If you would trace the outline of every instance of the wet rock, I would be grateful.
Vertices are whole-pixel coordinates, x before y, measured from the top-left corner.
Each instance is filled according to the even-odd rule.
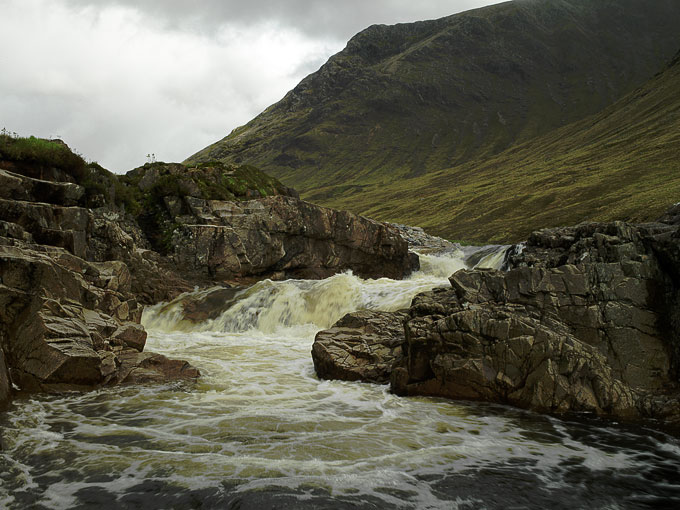
[[[647,417],[670,419],[678,414],[673,406],[678,394],[678,330],[666,319],[669,306],[676,302],[679,288],[674,278],[658,255],[662,247],[666,258],[680,263],[680,257],[669,248],[669,231],[677,228],[656,224],[637,226],[616,222],[609,224],[587,224],[561,229],[548,229],[533,233],[523,251],[512,253],[509,271],[463,270],[450,277],[452,288],[416,297],[406,324],[406,361],[392,376],[393,391],[402,394],[423,394],[506,403],[552,413],[587,412],[627,419]]]
[[[131,348],[139,352],[142,352],[146,343],[147,333],[141,325],[132,323],[127,323],[120,327],[111,335],[110,339],[111,345],[118,345]]]
[[[164,305],[160,311],[161,314],[173,314],[177,310],[181,310],[181,314],[182,320],[195,324],[204,322],[216,319],[237,302],[245,289],[233,286],[216,286],[197,292],[193,292],[179,296],[175,299]]]
[[[407,316],[406,312],[389,313],[385,312],[361,311],[348,314],[330,328],[317,334],[312,348],[312,356],[317,375],[322,378],[379,383],[387,383],[395,366],[401,362],[403,357],[404,331],[403,323]]]
[[[142,358],[130,357],[129,353],[142,351],[147,335],[141,326],[129,319],[139,320],[142,308],[126,293],[129,288],[129,272],[120,262],[90,264],[54,247],[49,254],[14,246],[0,246],[0,272],[2,276],[0,329],[12,381],[24,391],[50,391],[74,388],[82,389],[124,380],[128,376],[120,374],[121,366],[131,370],[131,360]],[[168,377],[187,375],[191,372],[166,370]],[[122,358],[128,359],[127,365],[123,365]]]
[[[429,317],[413,319],[407,323],[408,362],[404,373],[397,373],[392,380],[395,393],[408,395],[425,394],[460,399],[480,400],[505,403],[549,413],[584,412],[630,417],[637,416],[636,402],[639,397],[630,386],[616,378],[605,356],[592,346],[579,341],[558,321],[546,322],[528,312],[527,308],[510,305],[467,308],[433,322]]]
[[[396,324],[403,322],[405,334],[403,361],[391,371],[392,391],[404,395],[429,395],[504,403],[554,414],[589,413],[621,419],[653,418],[671,426],[680,425],[680,269],[680,234],[678,226],[670,222],[633,225],[620,222],[583,224],[573,227],[536,231],[520,249],[510,250],[506,258],[507,271],[479,269],[458,271],[450,277],[451,288],[426,292],[415,297],[405,319],[392,316]],[[344,365],[360,365],[332,342],[332,333],[319,333],[332,346],[335,364],[350,372]],[[362,333],[361,323],[342,330],[342,335],[358,343]],[[361,371],[369,372],[372,366],[362,361]]]
[[[6,409],[10,402],[11,398],[11,394],[12,390],[9,375],[9,371],[6,364],[4,353],[0,347],[0,411]],[[2,345],[1,341],[0,345]]]
[[[121,364],[118,370],[116,382],[120,384],[159,383],[178,380],[195,380],[200,376],[200,372],[186,361],[173,360],[159,354],[147,352],[126,351],[117,356]]]

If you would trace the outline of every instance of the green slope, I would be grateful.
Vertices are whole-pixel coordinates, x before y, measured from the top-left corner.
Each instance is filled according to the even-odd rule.
[[[561,128],[484,160],[472,162],[417,178],[402,180],[357,194],[344,193],[330,201],[331,206],[350,208],[373,217],[422,226],[434,233],[453,239],[508,242],[525,239],[531,231],[543,227],[574,224],[582,221],[619,219],[641,222],[657,219],[672,203],[680,201],[680,52],[668,66],[644,85],[598,114]]]
[[[672,0],[517,0],[433,21],[387,26],[373,26],[354,37],[344,50],[251,122],[187,160],[193,162],[212,160],[255,165],[301,191],[302,195],[325,205],[337,204],[340,197],[355,211],[352,196],[365,204],[367,195],[382,201],[379,190],[388,184],[495,155],[512,146],[601,110],[651,77],[680,47],[680,1]],[[390,204],[378,201],[372,209],[387,217]]]

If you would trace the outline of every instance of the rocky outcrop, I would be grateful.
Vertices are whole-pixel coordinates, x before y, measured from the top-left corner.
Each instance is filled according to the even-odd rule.
[[[392,391],[404,395],[428,395],[498,402],[555,414],[583,412],[626,419],[654,418],[666,424],[680,425],[680,340],[678,299],[680,288],[680,234],[674,214],[669,213],[661,224],[631,225],[622,222],[584,224],[569,228],[547,229],[533,233],[525,245],[510,252],[506,260],[509,270],[461,270],[450,277],[451,288],[435,290],[416,296],[405,320],[394,315],[394,327],[400,323],[405,329],[404,360],[391,374]],[[373,341],[379,344],[391,336],[386,333]],[[360,328],[342,333],[349,336],[360,333]],[[335,365],[346,370],[338,360],[347,359],[337,355]]]
[[[361,311],[348,314],[337,322],[332,328],[320,332],[316,335],[312,350],[312,356],[316,372],[321,378],[380,383],[387,383],[393,370],[403,359],[404,330],[403,323],[407,316],[407,312],[386,312]]]
[[[1,301],[0,331],[11,381],[21,389],[28,391],[45,391],[91,387],[129,382],[129,375],[136,368],[130,363],[145,360],[134,356],[145,348],[146,332],[139,324],[142,308],[130,292],[131,278],[127,266],[119,261],[89,263],[60,248],[40,246],[0,246]],[[176,362],[165,360],[153,366],[159,378]],[[179,375],[183,378],[194,378],[198,376],[196,369],[188,369]]]
[[[418,297],[411,309],[411,318],[405,323],[407,362],[393,375],[393,390],[402,394],[427,394],[501,402],[553,413],[584,412],[628,418],[650,417],[673,421],[679,420],[677,363],[677,336],[667,319],[670,305],[675,301],[678,287],[657,254],[661,241],[677,235],[677,228],[660,224],[637,226],[617,222],[610,224],[586,224],[571,228],[542,230],[531,235],[523,251],[510,257],[511,269],[507,272],[471,270],[458,272],[451,277],[452,289]]]
[[[224,304],[225,295],[234,298],[241,290],[229,282],[291,277],[321,278],[349,268],[361,276],[403,276],[417,266],[417,257],[409,254],[406,242],[391,227],[352,214],[321,208],[299,200],[297,193],[252,167],[210,163],[190,168],[177,164],[151,163],[120,178],[72,153],[65,144],[33,139],[19,139],[0,136],[0,408],[8,403],[15,388],[24,391],[53,391],[94,388],[104,385],[197,378],[199,372],[187,363],[144,351],[147,334],[139,323],[143,305],[170,300],[196,286],[215,287],[207,290],[203,300],[184,303],[189,322],[216,313],[215,300]]]
[[[15,388],[24,391],[59,391],[69,389],[83,389],[122,383],[197,378],[199,371],[183,362],[144,352],[146,333],[140,323],[143,302],[151,301],[155,289],[163,288],[162,298],[183,291],[181,285],[169,292],[168,287],[179,279],[155,263],[147,253],[151,251],[138,246],[134,240],[143,238],[139,227],[126,223],[115,210],[108,209],[92,210],[76,206],[85,194],[84,188],[72,182],[51,182],[0,169],[0,408],[8,403]],[[47,175],[62,175],[55,170]]]
[[[288,196],[274,196],[251,201],[233,202],[201,200],[189,197],[184,198],[191,215],[175,216],[177,225],[172,235],[173,250],[171,256],[178,265],[223,281],[245,276],[273,276],[279,278],[324,278],[347,269],[362,277],[381,277],[402,278],[417,268],[417,260],[408,251],[408,245],[398,233],[384,224],[351,213],[324,208]]]
[[[408,245],[396,230],[388,225],[349,213],[320,207],[298,199],[296,193],[253,167],[208,163],[192,169],[183,165],[159,163],[142,167],[131,172],[125,177],[130,187],[148,206],[137,214],[137,219],[154,249],[161,253],[191,280],[205,285],[263,278],[323,278],[348,269],[363,277],[403,277],[418,267],[417,256],[408,253]]]

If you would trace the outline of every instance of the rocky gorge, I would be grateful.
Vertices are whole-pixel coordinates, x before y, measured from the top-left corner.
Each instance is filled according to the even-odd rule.
[[[197,379],[199,371],[188,363],[145,351],[146,330],[139,324],[143,308],[201,287],[207,291],[181,301],[186,320],[199,321],[215,317],[230,305],[241,289],[259,280],[322,279],[349,269],[363,278],[403,278],[418,267],[418,257],[407,249],[448,251],[465,248],[428,235],[420,229],[377,222],[353,214],[312,205],[299,199],[294,191],[253,168],[213,163],[197,166],[151,163],[118,177],[92,165],[84,169],[46,167],[5,158],[0,168],[0,403],[6,407],[15,392],[82,390],[117,384]],[[656,223],[634,225],[621,222],[595,223],[536,231],[527,241],[504,251],[503,270],[465,269],[450,276],[450,288],[439,288],[417,295],[409,308],[394,312],[357,310],[317,335],[311,352],[319,377],[388,384],[398,395],[428,395],[502,403],[552,414],[589,413],[629,420],[654,419],[670,427],[680,423],[679,393],[680,349],[677,311],[680,258],[680,206],[676,205]],[[470,255],[470,265],[483,254],[503,253],[497,246]]]
[[[143,351],[147,334],[140,323],[143,306],[167,300],[196,287],[220,285],[229,288],[267,278],[280,279],[293,277],[320,278],[348,269],[364,276],[401,278],[417,267],[418,258],[408,252],[408,245],[392,227],[353,214],[322,208],[299,200],[296,193],[253,168],[214,164],[191,169],[179,164],[151,163],[124,176],[114,176],[95,164],[88,165],[59,141],[13,140],[3,134],[3,142],[11,148],[24,143],[60,155],[51,162],[42,161],[35,153],[6,150],[0,159],[0,407],[6,407],[16,392],[82,390],[117,384],[197,379],[199,371],[186,362]]]
[[[501,403],[556,415],[590,414],[628,421],[646,419],[659,426],[677,429],[680,424],[680,352],[678,304],[680,255],[680,205],[675,205],[659,222],[637,225],[622,222],[581,224],[574,227],[544,229],[533,233],[526,242],[512,247],[505,254],[505,271],[473,269],[461,270],[450,276],[450,286],[417,295],[408,309],[393,313],[363,311],[347,315],[331,328],[317,334],[312,351],[315,367],[320,377],[390,383],[392,391],[400,395],[423,395]]]
[[[559,494],[557,508],[641,508],[639,501],[663,507],[679,500],[677,438],[660,430],[677,423],[677,353],[675,309],[678,209],[653,225],[589,224],[537,232],[523,245],[470,247],[433,238],[419,228],[385,224],[301,202],[292,191],[253,168],[212,163],[198,167],[153,162],[122,176],[112,176],[95,164],[50,166],[5,157],[0,164],[0,389],[0,507],[11,509],[132,508],[453,508],[464,500],[466,508],[543,508]],[[572,418],[585,412],[619,420],[655,419],[651,427]],[[500,496],[488,487],[512,487]]]

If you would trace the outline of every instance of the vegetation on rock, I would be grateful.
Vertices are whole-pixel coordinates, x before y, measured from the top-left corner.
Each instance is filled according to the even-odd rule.
[[[187,199],[230,201],[240,201],[282,194],[296,194],[293,190],[285,187],[277,180],[250,166],[231,165],[220,162],[208,162],[193,166],[187,166],[176,163],[152,162],[131,171],[117,179],[116,198],[118,204],[124,205],[126,210],[132,214],[143,228],[155,250],[162,254],[170,253],[173,245],[172,236],[179,224],[176,220],[177,216],[192,214]]]
[[[31,172],[38,175],[30,175],[35,178],[48,177],[44,173],[49,170],[59,170],[63,172],[62,176],[65,180],[70,176],[74,182],[84,179],[87,174],[87,163],[81,156],[73,152],[66,144],[59,140],[46,140],[32,136],[28,137],[21,137],[9,134],[4,129],[0,137],[0,160],[7,162],[12,162],[24,169],[31,169]]]

